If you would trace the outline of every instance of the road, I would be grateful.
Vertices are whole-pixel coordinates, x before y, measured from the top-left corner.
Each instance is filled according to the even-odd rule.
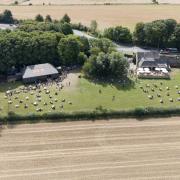
[[[180,118],[170,118],[168,119],[151,119],[144,121],[140,121],[133,119],[109,120],[87,121],[56,123],[46,123],[28,124],[4,126],[0,133],[0,179],[3,180],[87,180],[180,180]]]
[[[118,44],[114,42],[115,47],[116,47],[119,52],[128,53],[132,53],[143,52],[147,52],[151,51],[150,49],[146,49],[136,46],[127,46]],[[84,32],[77,30],[73,30],[73,33],[78,36],[83,36],[87,38],[88,39],[94,39],[96,38],[92,36],[87,34]]]

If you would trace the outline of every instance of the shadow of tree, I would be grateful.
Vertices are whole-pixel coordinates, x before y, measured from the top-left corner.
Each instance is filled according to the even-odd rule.
[[[6,92],[8,90],[12,90],[16,89],[24,84],[21,83],[23,82],[18,81],[17,82],[13,82],[7,83],[8,82],[2,83],[0,83],[0,92]]]
[[[135,83],[132,79],[128,78],[122,80],[118,79],[97,79],[85,78],[91,83],[92,83],[100,85],[104,87],[110,86],[114,87],[119,90],[128,91],[132,89],[135,89]]]

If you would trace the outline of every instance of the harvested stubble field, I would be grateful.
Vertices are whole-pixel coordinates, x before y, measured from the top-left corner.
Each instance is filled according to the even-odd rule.
[[[152,3],[152,0],[18,0],[19,4],[30,4],[28,3],[37,4],[43,4],[43,3],[47,4],[51,3],[52,4],[102,4],[106,3],[121,4],[141,4],[141,3],[145,4]],[[158,0],[159,3],[163,3],[178,4],[180,3],[179,0]],[[0,0],[0,4],[13,4],[14,2],[14,0]]]
[[[86,5],[64,6],[50,6],[0,6],[0,10],[1,12],[6,9],[10,9],[16,18],[26,19],[29,18],[33,18],[40,13],[45,16],[45,15],[49,14],[55,19],[60,19],[65,13],[69,14],[73,22],[81,22],[82,24],[89,25],[91,21],[95,19],[99,24],[99,28],[102,29],[110,26],[121,25],[129,27],[132,30],[137,22],[143,21],[144,22],[148,22],[153,20],[169,18],[173,18],[180,22],[180,5],[160,5],[156,6],[152,5],[114,5],[110,6],[100,5]]]
[[[90,121],[58,123],[44,123],[34,124],[10,125],[1,129],[0,146],[0,180],[37,180],[41,179],[46,180],[96,180],[151,180],[176,180],[180,179],[180,123],[179,118],[171,118],[169,119],[150,119],[146,121],[138,121],[134,119],[101,121]]]

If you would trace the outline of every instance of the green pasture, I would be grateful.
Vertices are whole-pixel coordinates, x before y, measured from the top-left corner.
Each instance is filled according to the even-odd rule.
[[[177,91],[180,91],[180,70],[176,69],[171,72],[171,80],[133,80],[132,83],[125,86],[123,86],[119,83],[112,84],[104,82],[93,82],[89,80],[82,78],[77,78],[78,83],[74,86],[66,87],[60,91],[56,89],[55,85],[47,88],[51,94],[46,94],[44,90],[40,93],[41,97],[41,102],[38,102],[36,96],[38,93],[36,90],[32,96],[30,92],[26,93],[21,93],[17,95],[13,95],[11,98],[12,104],[8,104],[9,98],[5,100],[5,92],[10,89],[18,89],[24,86],[21,82],[0,84],[0,111],[1,115],[7,115],[8,112],[12,111],[18,114],[26,115],[27,114],[37,113],[60,112],[86,111],[90,110],[91,111],[97,108],[102,107],[106,109],[120,110],[125,109],[132,109],[138,107],[176,107],[180,106],[180,101],[177,100],[180,96]],[[41,112],[36,111],[37,108],[42,108]],[[53,111],[51,102],[56,107]],[[143,92],[142,88],[148,91],[148,93]],[[153,99],[149,99],[148,95],[153,96]],[[32,105],[35,102],[37,102],[37,106]],[[157,93],[161,95],[161,97],[157,97]],[[28,108],[23,107],[27,103]],[[173,102],[169,102],[172,97]],[[163,103],[159,103],[162,98]],[[49,95],[53,96],[50,100]],[[18,102],[22,99],[23,103]],[[18,99],[15,99],[15,96],[18,96]],[[26,100],[26,97],[29,97],[29,100]],[[19,104],[18,108],[14,107]],[[167,96],[167,92],[169,92],[169,96]],[[65,99],[65,103],[61,101]],[[43,105],[46,101],[47,105]],[[151,87],[147,87],[148,84]],[[54,102],[56,98],[57,102]],[[169,90],[166,88],[169,87]],[[57,95],[54,94],[57,92]],[[61,107],[63,104],[63,108]]]

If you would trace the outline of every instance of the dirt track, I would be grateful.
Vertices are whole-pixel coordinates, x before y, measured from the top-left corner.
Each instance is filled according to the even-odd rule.
[[[0,145],[0,180],[65,180],[121,180],[125,179],[142,180],[146,179],[151,180],[157,179],[170,180],[180,179],[180,118],[172,118],[170,119],[160,119],[143,121],[131,120],[120,120],[87,122],[49,123],[43,123],[27,125],[28,124],[5,127],[1,130]]]

